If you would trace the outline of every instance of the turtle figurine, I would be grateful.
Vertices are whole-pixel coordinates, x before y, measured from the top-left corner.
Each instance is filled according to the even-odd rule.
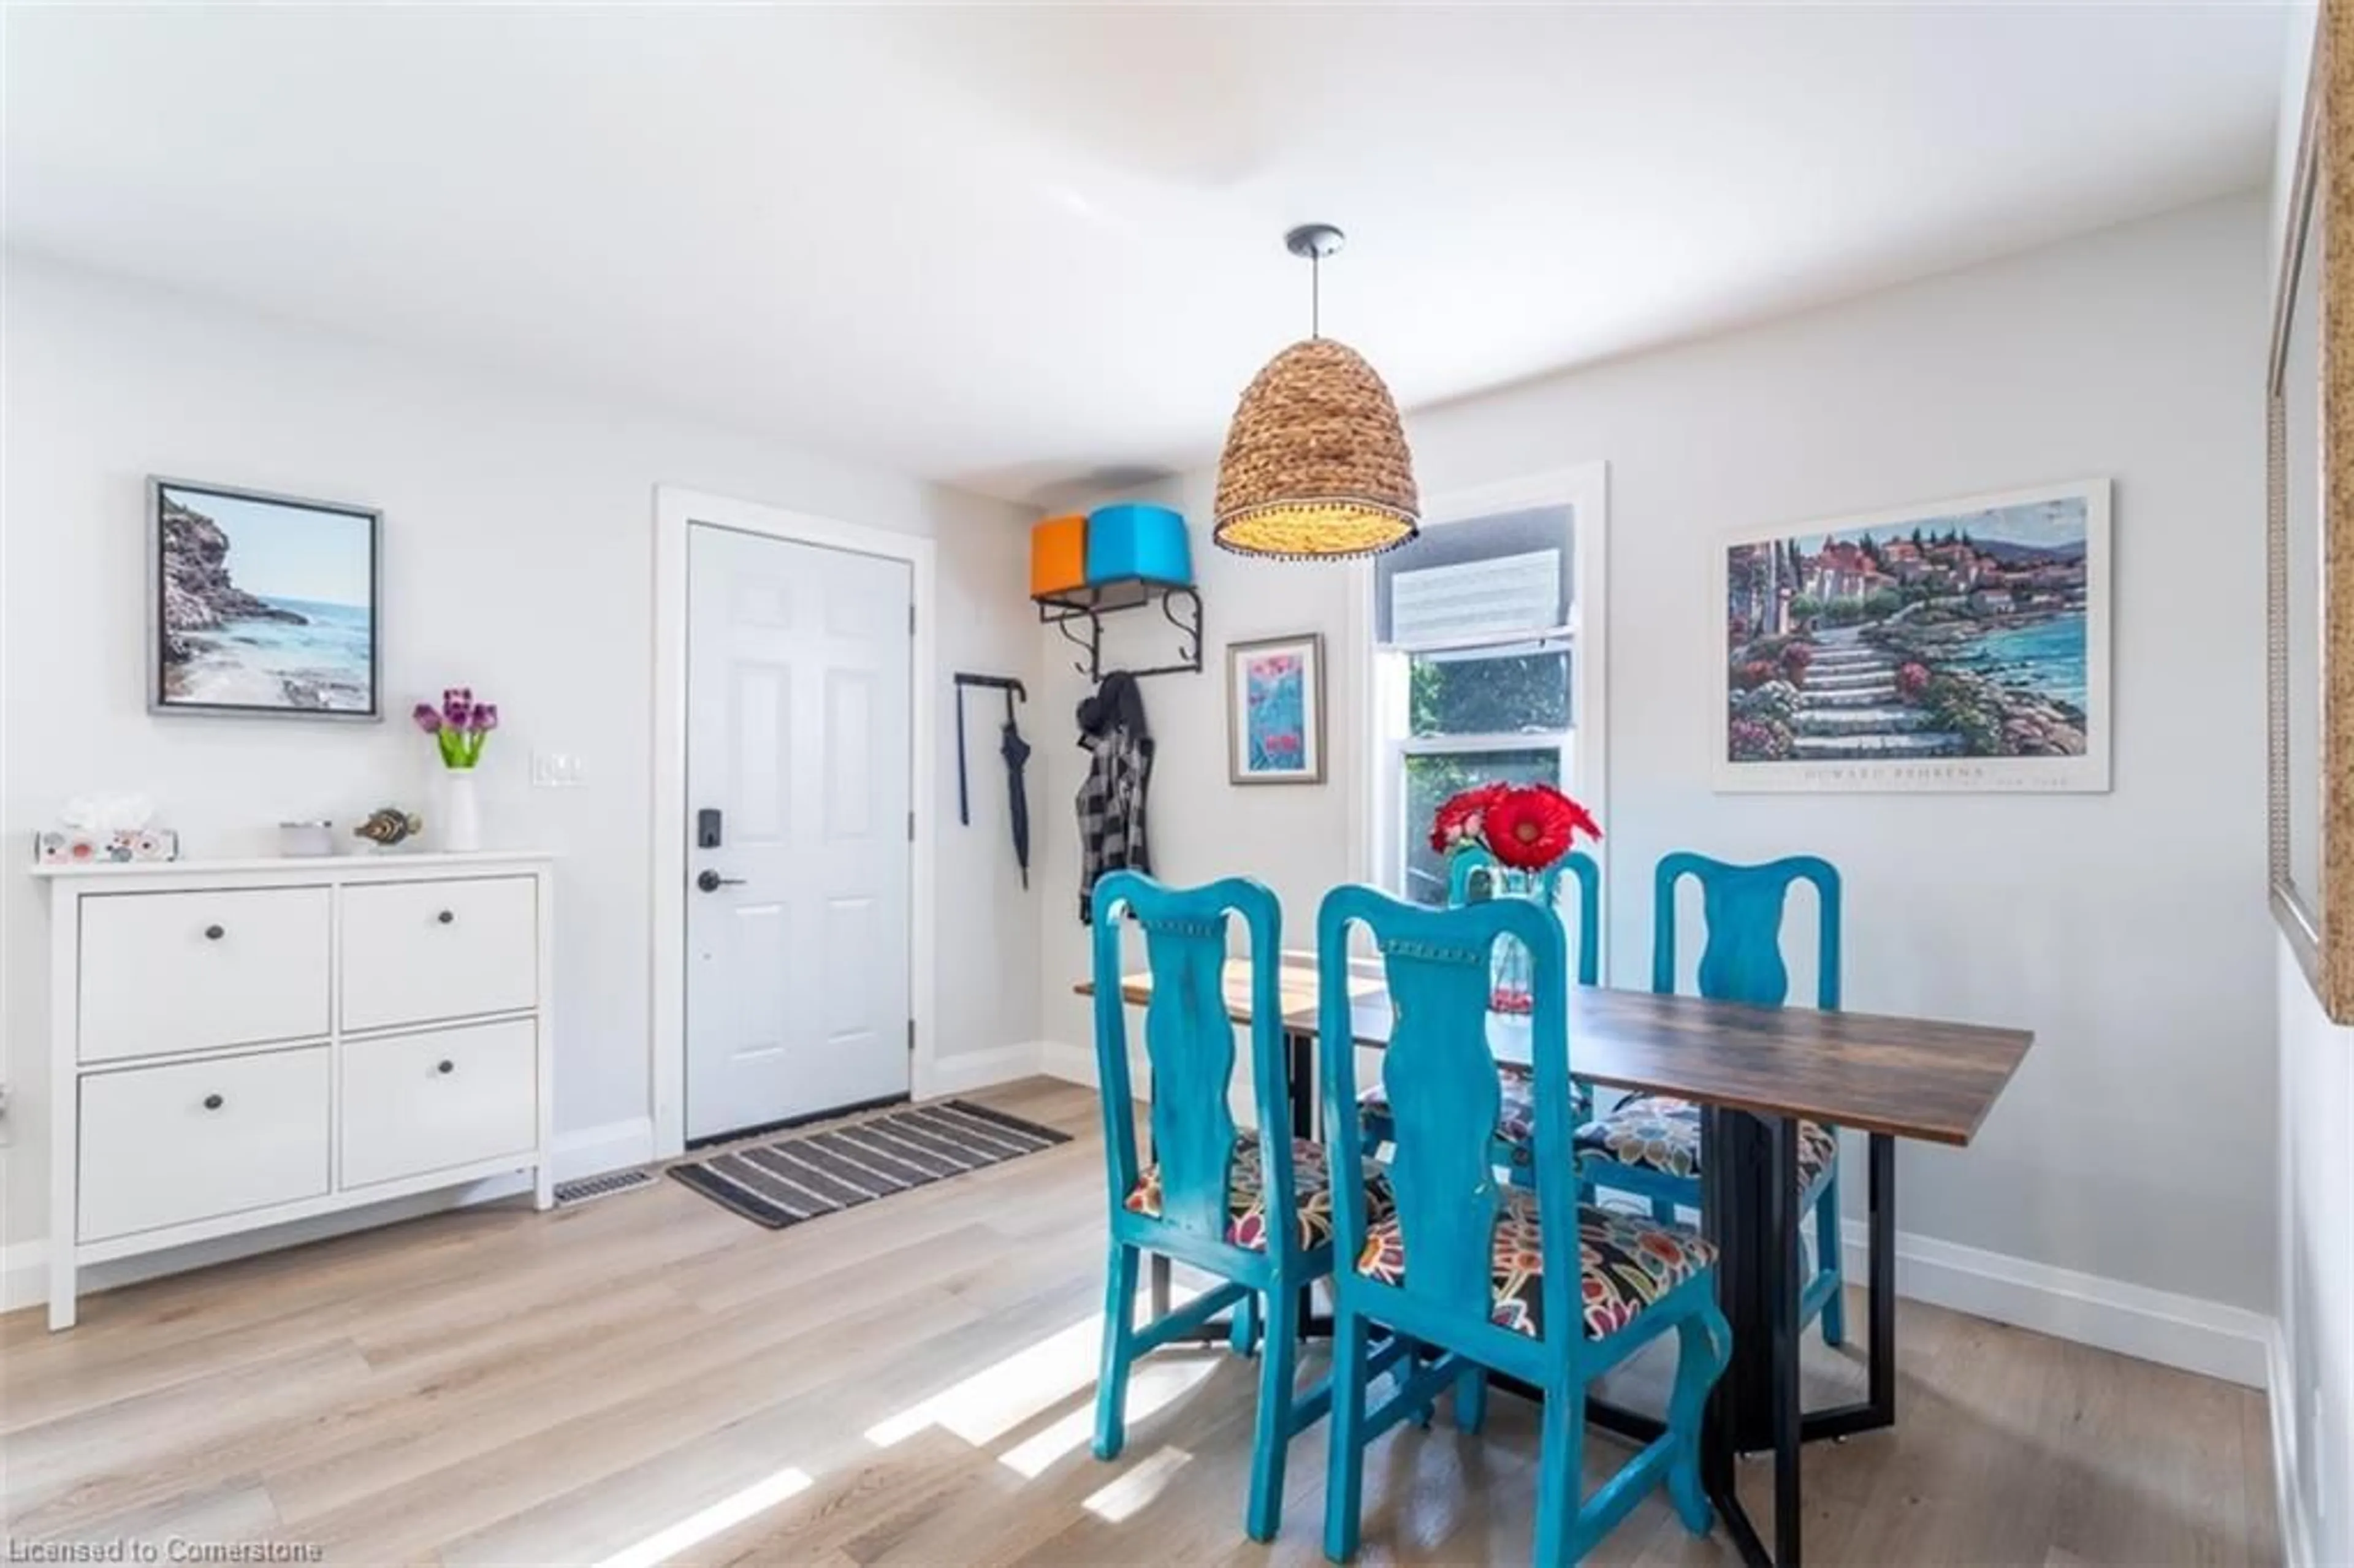
[[[390,806],[375,810],[353,830],[355,835],[367,841],[378,850],[391,850],[421,834],[424,825],[421,816]]]

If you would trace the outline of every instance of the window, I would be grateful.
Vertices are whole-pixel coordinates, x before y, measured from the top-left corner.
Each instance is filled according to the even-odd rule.
[[[1600,584],[1599,471],[1515,488],[1490,505],[1455,508],[1456,520],[1433,523],[1413,544],[1377,558],[1373,577],[1371,696],[1374,759],[1373,878],[1416,903],[1443,905],[1447,895],[1447,864],[1428,845],[1428,826],[1438,804],[1457,791],[1490,781],[1553,783],[1600,811],[1599,703],[1597,607],[1586,584]]]

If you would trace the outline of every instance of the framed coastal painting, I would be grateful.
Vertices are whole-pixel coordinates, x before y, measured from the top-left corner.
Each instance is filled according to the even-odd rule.
[[[2109,787],[2109,482],[2102,479],[1902,507],[1875,514],[1744,532],[1723,546],[1713,567],[1723,635],[1714,737],[1716,787],[1726,791],[2105,791]]]
[[[1320,633],[1230,644],[1227,651],[1230,779],[1235,784],[1322,783],[1326,775],[1323,750],[1323,644]]]
[[[150,711],[167,714],[380,720],[380,513],[368,508],[156,477],[149,482],[148,691]]]

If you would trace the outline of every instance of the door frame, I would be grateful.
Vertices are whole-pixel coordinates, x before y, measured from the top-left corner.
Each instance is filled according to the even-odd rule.
[[[673,485],[657,485],[655,493],[653,769],[652,786],[651,1100],[655,1157],[671,1159],[684,1151],[686,882],[688,529],[695,524],[908,563],[915,622],[910,667],[910,804],[916,821],[910,846],[910,1009],[916,1041],[909,1060],[911,1097],[921,1099],[934,1093],[934,937],[936,928],[935,790],[938,748],[934,714],[935,544],[929,537],[836,520]]]

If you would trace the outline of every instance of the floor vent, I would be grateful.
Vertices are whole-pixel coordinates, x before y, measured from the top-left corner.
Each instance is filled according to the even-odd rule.
[[[644,1170],[626,1170],[557,1183],[553,1191],[557,1206],[566,1206],[652,1185],[655,1174]]]

